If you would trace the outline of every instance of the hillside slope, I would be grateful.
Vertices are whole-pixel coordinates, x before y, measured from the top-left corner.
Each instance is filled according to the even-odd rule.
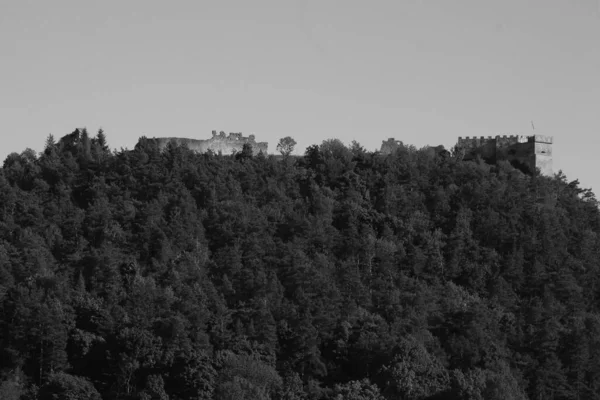
[[[0,399],[92,398],[101,399],[599,399],[600,387],[600,215],[594,194],[559,174],[553,178],[526,175],[505,162],[492,166],[404,146],[386,156],[332,140],[308,148],[302,158],[254,156],[246,150],[233,156],[197,153],[171,145],[161,153],[154,142],[142,138],[132,151],[109,152],[103,132],[93,138],[84,132],[49,141],[40,156],[29,150],[7,156],[0,177]]]

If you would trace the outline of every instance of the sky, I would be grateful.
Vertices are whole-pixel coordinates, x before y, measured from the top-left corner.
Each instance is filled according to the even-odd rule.
[[[596,146],[600,125],[600,0],[303,0],[192,0],[48,1],[0,0],[0,159],[29,147],[40,152],[49,133],[57,138],[85,126],[91,133],[103,128],[112,149],[133,148],[140,136],[156,137],[169,136],[208,139],[212,130],[256,135],[257,141],[269,141],[269,151],[275,152],[278,139],[289,135],[298,142],[296,153],[302,154],[307,146],[335,137],[348,144],[355,140],[369,150],[378,150],[382,141],[392,137],[417,147],[442,144],[452,148],[459,136],[531,135],[538,134],[553,136],[554,171],[562,170],[569,180],[579,179],[583,188],[600,189]]]

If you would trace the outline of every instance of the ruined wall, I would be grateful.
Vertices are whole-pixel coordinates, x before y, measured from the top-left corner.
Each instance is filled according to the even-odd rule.
[[[552,148],[553,138],[549,136],[539,135],[528,136],[522,135],[508,135],[501,136],[499,135],[494,137],[490,136],[486,137],[458,137],[457,148],[461,150],[463,160],[473,160],[479,157],[489,163],[494,163],[500,160],[505,160],[510,162],[523,168],[523,170],[534,171],[537,167],[543,175],[550,176],[553,174],[552,165]],[[393,154],[402,143],[390,137],[387,141],[383,141],[380,150],[382,154]]]
[[[505,136],[473,138],[458,138],[457,147],[463,150],[465,160],[474,159],[479,156],[489,162],[495,162],[499,160],[506,160],[512,163],[518,163],[532,171],[539,167],[541,173],[548,176],[552,175],[552,146],[553,138],[548,136],[538,135],[529,136],[519,135]]]
[[[465,138],[459,137],[457,146],[458,146],[464,150],[463,159],[468,160],[474,159],[478,156],[491,162],[495,162],[496,158],[496,139],[490,136],[486,137],[481,136],[481,137]]]
[[[191,150],[201,153],[204,153],[210,150],[216,153],[229,154],[242,151],[244,144],[249,143],[252,147],[254,156],[262,152],[266,155],[268,148],[268,142],[256,142],[254,134],[245,138],[241,133],[229,133],[228,137],[222,130],[218,135],[216,131],[212,131],[212,138],[204,140],[171,137],[169,138],[155,138],[161,150],[165,148],[169,142],[173,142],[178,145],[185,145]]]
[[[380,152],[383,154],[391,154],[395,153],[398,148],[404,144],[400,141],[398,141],[393,138],[389,138],[387,141],[383,141],[381,147]]]

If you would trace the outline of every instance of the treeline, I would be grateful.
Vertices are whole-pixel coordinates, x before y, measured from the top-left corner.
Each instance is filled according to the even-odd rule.
[[[349,147],[334,139],[309,147],[303,157],[254,155],[248,147],[236,155],[196,154],[183,147],[169,146],[161,153],[154,142],[141,137],[134,150],[109,151],[103,131],[92,137],[83,129],[56,141],[50,136],[41,155],[29,150],[8,155],[0,172],[0,399],[259,399],[600,399],[600,215],[594,194],[560,173],[553,178],[525,174],[507,163],[462,162],[452,154],[402,145],[391,155],[367,152],[356,141]]]

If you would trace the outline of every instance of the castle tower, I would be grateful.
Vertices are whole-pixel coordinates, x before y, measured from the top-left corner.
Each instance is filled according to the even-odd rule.
[[[553,172],[552,151],[553,137],[549,136],[535,135],[531,137],[534,147],[534,166],[539,169],[541,174],[548,176],[552,176]]]

